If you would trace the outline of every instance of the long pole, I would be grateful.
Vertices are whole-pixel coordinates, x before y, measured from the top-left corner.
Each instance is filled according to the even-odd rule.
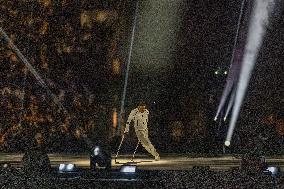
[[[133,46],[135,34],[136,24],[137,20],[138,8],[138,4],[139,0],[137,0],[136,5],[134,18],[132,31],[131,38],[130,46],[129,51],[127,63],[126,73],[125,78],[123,91],[121,103],[120,112],[119,118],[117,131],[117,135],[120,135],[120,131],[121,127],[122,116],[124,112],[125,101],[127,88],[129,72],[131,60],[131,58]]]

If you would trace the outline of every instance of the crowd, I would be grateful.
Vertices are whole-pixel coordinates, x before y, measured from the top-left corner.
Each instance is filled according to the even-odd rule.
[[[168,171],[164,170],[156,171],[141,171],[135,176],[136,180],[128,180],[128,182],[117,179],[106,180],[108,179],[99,179],[98,174],[88,172],[82,173],[71,181],[66,179],[55,177],[52,175],[44,175],[23,176],[23,173],[12,168],[7,168],[1,172],[0,179],[1,185],[10,188],[15,188],[20,186],[26,188],[72,188],[89,188],[93,187],[100,188],[188,188],[192,189],[197,188],[216,188],[220,189],[233,188],[237,189],[246,188],[251,188],[258,189],[265,188],[269,189],[276,188],[283,188],[283,173],[274,176],[268,173],[257,171],[252,172],[244,170],[238,169],[223,171],[212,171],[205,167],[195,167],[191,170],[185,171]]]
[[[112,30],[110,26],[105,27],[103,23],[93,27],[94,21],[90,18],[80,20],[82,8],[90,10],[109,8],[115,4],[111,1],[95,2],[86,0],[79,3],[75,1],[58,1],[42,0],[38,1],[9,1],[1,2],[0,9],[1,14],[0,25],[12,41],[8,42],[1,34],[0,55],[1,76],[0,85],[0,109],[1,113],[0,124],[0,150],[7,152],[22,152],[31,137],[41,133],[51,147],[50,151],[84,151],[81,134],[91,135],[97,127],[102,126],[102,121],[97,119],[99,115],[108,115],[106,102],[102,102],[103,95],[108,86],[102,86],[102,82],[108,79],[106,72],[109,68],[101,63],[107,61],[110,44],[111,36],[106,37]],[[17,46],[24,56],[37,72],[33,72],[27,68],[11,48],[11,43]],[[48,89],[39,82],[35,76],[43,78]],[[97,75],[98,81],[90,80],[88,74]],[[97,69],[90,72],[90,64],[98,64]]]

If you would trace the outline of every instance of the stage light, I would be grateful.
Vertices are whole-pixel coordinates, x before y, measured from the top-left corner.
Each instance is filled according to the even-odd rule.
[[[67,171],[73,171],[74,167],[74,164],[68,164],[66,168]]]
[[[98,156],[99,155],[100,149],[99,147],[95,147],[93,152],[94,156]]]
[[[65,164],[60,164],[59,167],[59,171],[64,171],[65,167]]]
[[[60,164],[58,169],[60,173],[61,172],[71,172],[75,171],[76,168],[75,164]]]
[[[122,165],[120,169],[120,172],[123,173],[135,173],[136,171],[136,166],[134,165]]]
[[[226,71],[224,71],[224,75],[227,75],[228,72]]]
[[[274,0],[258,0],[254,2],[254,7],[248,30],[247,39],[247,43],[246,43],[242,62],[242,66],[240,72],[239,79],[237,87],[235,102],[232,112],[231,120],[229,126],[228,132],[226,138],[227,141],[231,141],[236,124],[238,120],[242,105],[244,101],[245,95],[247,91],[249,82],[251,78],[252,72],[257,61],[257,58],[262,45],[267,27],[269,23],[269,18],[270,14],[273,10],[274,6]]]
[[[90,159],[90,166],[91,170],[96,170],[97,167],[101,167],[105,169],[110,170],[111,168],[111,155],[98,146],[95,146],[91,152]]]
[[[279,168],[277,167],[269,167],[265,170],[268,171],[274,176],[276,176],[278,174],[279,170]]]
[[[8,163],[4,163],[2,164],[1,162],[0,167],[1,168],[5,169],[10,167],[12,166]]]
[[[217,119],[217,117],[215,117],[214,120],[215,122]]]
[[[215,75],[219,74],[218,73],[218,71],[215,71]]]
[[[225,141],[225,146],[230,146],[230,141]]]

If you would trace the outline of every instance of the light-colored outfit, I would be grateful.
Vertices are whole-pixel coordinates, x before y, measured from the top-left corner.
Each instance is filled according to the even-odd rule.
[[[128,117],[127,123],[126,124],[125,133],[129,132],[129,128],[131,121],[133,121],[136,134],[138,139],[142,145],[150,154],[154,156],[157,161],[159,159],[159,155],[154,147],[148,137],[148,130],[147,126],[148,120],[149,111],[146,109],[143,113],[139,112],[138,108],[136,108],[132,110]]]

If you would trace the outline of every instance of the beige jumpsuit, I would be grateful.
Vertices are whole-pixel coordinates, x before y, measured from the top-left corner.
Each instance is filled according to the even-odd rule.
[[[129,132],[129,128],[131,121],[133,121],[136,134],[138,139],[144,148],[152,155],[156,158],[160,156],[159,155],[154,147],[148,137],[148,129],[147,127],[149,110],[145,110],[143,113],[139,112],[138,108],[132,110],[128,117],[127,123],[126,124],[125,133]]]

